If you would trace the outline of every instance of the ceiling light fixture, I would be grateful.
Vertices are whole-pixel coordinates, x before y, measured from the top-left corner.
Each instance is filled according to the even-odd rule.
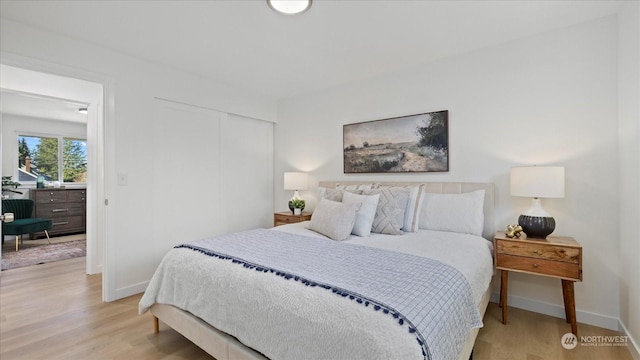
[[[79,112],[83,114],[87,114],[88,112],[88,108],[86,107],[81,107],[83,108],[79,108],[78,111]]]
[[[313,0],[267,0],[267,4],[271,8],[277,12],[288,15],[292,15],[299,14],[308,10],[311,6]]]

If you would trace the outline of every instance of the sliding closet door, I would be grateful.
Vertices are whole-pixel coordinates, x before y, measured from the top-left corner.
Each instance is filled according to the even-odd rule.
[[[273,123],[230,114],[221,124],[222,179],[223,213],[227,232],[231,232],[260,227],[273,227]]]
[[[220,192],[221,181],[220,142],[220,125],[227,114],[206,109],[156,99],[156,120],[153,125],[153,145],[154,149],[153,172],[149,176],[149,186],[153,187],[153,204],[147,209],[153,212],[154,236],[161,244],[170,245],[195,240],[222,233],[224,229],[221,210],[223,209]]]

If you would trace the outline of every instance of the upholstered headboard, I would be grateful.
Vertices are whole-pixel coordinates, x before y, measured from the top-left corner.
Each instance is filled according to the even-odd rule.
[[[484,220],[483,237],[489,240],[493,239],[494,231],[494,220],[495,192],[493,183],[472,183],[450,182],[392,182],[370,181],[320,181],[318,186],[329,188],[334,188],[337,184],[344,185],[369,184],[375,183],[385,186],[401,186],[426,184],[426,192],[433,193],[448,193],[452,194],[469,192],[483,189],[485,190],[484,209]]]

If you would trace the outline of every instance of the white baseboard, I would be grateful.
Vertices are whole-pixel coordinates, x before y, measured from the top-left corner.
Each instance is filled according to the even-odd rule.
[[[142,293],[146,290],[147,286],[148,288],[149,281],[145,281],[122,288],[116,289],[115,292],[115,298],[113,301],[121,299],[130,296]]]
[[[620,320],[612,317],[585,311],[576,310],[576,317],[578,322],[622,332],[629,338],[628,349],[634,360],[640,360],[640,347],[638,342],[631,335],[628,330]],[[559,305],[542,302],[525,298],[514,296],[508,296],[507,302],[509,306],[526,310],[551,316],[564,319],[565,315],[564,307]],[[495,292],[491,296],[491,301],[495,303],[499,303],[499,293]]]
[[[89,275],[102,274],[103,270],[103,266],[102,265],[98,265],[93,268],[95,269],[89,269],[89,272],[88,270],[87,275]]]
[[[640,347],[638,342],[633,338],[628,330],[620,320],[619,324],[620,330],[625,333],[626,337],[627,335],[629,340],[630,345],[628,347],[629,351],[631,354],[634,360],[640,360]]]
[[[514,296],[509,296],[507,301],[509,306],[526,310],[551,316],[564,319],[565,317],[565,311],[563,306],[554,304],[547,303],[525,298]],[[617,331],[621,331],[619,319],[586,311],[583,311],[576,309],[576,314],[577,322],[583,323],[608,329]],[[492,293],[491,300],[492,302],[499,303],[499,293]]]

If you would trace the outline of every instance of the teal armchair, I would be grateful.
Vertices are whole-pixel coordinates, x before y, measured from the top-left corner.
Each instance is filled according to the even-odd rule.
[[[14,213],[14,222],[2,222],[2,243],[4,243],[4,235],[16,235],[16,251],[18,251],[18,241],[23,241],[22,236],[24,234],[29,234],[44,231],[49,242],[51,242],[48,232],[53,227],[52,220],[41,218],[34,218],[32,217],[34,206],[33,200],[29,199],[9,199],[5,200],[2,200],[2,210],[3,214],[8,213]]]

